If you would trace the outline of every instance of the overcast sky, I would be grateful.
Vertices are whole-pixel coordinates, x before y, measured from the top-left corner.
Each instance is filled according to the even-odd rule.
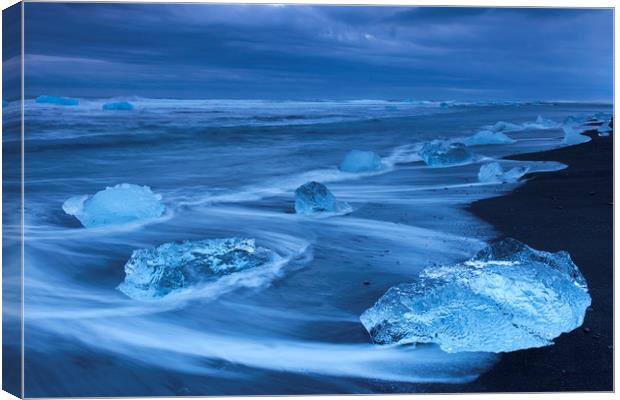
[[[348,99],[513,100],[580,100],[611,101],[613,74],[613,22],[611,9],[523,9],[302,6],[170,4],[67,4],[25,3],[26,97],[45,93],[81,97],[132,96],[182,98],[344,99]]]

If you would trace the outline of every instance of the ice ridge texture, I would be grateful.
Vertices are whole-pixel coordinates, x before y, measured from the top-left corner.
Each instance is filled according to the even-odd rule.
[[[194,241],[185,241],[178,243],[166,243],[154,248],[140,249],[134,251],[124,267],[125,280],[116,288],[131,298],[139,300],[150,300],[160,298],[179,290],[188,288],[209,281],[214,281],[223,276],[261,266],[274,260],[277,256],[273,251],[256,246],[254,239],[227,238],[228,239],[210,239]]]
[[[398,285],[390,289],[369,309],[362,314],[360,320],[375,342],[380,344],[437,343],[445,352],[507,352],[550,345],[555,337],[581,326],[587,308],[591,301],[584,278],[565,250],[553,253],[536,250],[514,239],[504,239],[489,246],[468,261],[456,265],[430,268],[424,270],[417,281]]]
[[[433,140],[433,141],[425,144],[420,151],[419,154],[423,161],[428,165],[432,167],[443,167],[464,164],[470,162],[473,158],[473,154],[463,143],[451,142],[439,140]]]

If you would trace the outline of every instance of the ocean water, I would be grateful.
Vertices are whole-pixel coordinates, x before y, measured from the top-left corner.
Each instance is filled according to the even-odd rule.
[[[435,346],[381,346],[373,344],[358,318],[392,285],[415,280],[422,269],[469,258],[499,233],[464,210],[471,201],[504,194],[525,183],[503,184],[478,183],[477,176],[481,163],[515,154],[563,147],[561,128],[540,129],[532,125],[538,116],[555,121],[612,109],[609,105],[556,103],[484,104],[425,102],[347,101],[161,100],[133,98],[134,111],[102,111],[102,104],[119,99],[82,99],[77,107],[25,102],[24,304],[26,396],[216,395],[241,394],[377,393],[427,390],[429,384],[459,385],[473,380],[494,365],[500,355],[489,353],[445,353]],[[286,261],[277,267],[195,288],[180,295],[149,302],[132,300],[114,288],[124,279],[123,266],[135,249],[157,246],[165,242],[228,237],[255,238],[258,244],[279,254]],[[167,210],[162,217],[137,223],[86,229],[61,209],[64,201],[73,195],[90,194],[120,183],[147,185],[162,197]],[[520,124],[523,129],[506,132],[516,143],[470,147],[479,156],[467,165],[430,169],[417,154],[423,144],[437,138],[461,140],[498,121]],[[325,184],[338,199],[350,203],[353,213],[318,219],[294,214],[294,189],[312,180]],[[379,171],[357,174],[341,172],[336,167],[351,149],[372,150],[381,156],[385,167]],[[525,164],[532,171],[554,172],[566,167],[554,162],[499,161],[506,168]],[[17,130],[18,104],[12,103],[2,110],[9,128]],[[20,144],[18,135],[5,136],[5,149],[18,151]],[[19,185],[18,174],[4,184]],[[4,231],[18,236],[18,225]]]

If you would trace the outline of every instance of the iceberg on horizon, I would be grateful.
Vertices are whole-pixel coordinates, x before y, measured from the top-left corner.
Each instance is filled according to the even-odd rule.
[[[149,187],[123,183],[95,193],[92,197],[88,195],[74,196],[65,201],[62,208],[68,214],[77,218],[85,228],[94,227],[112,224],[121,224],[143,219],[160,217],[165,212],[165,207],[161,201],[161,195],[153,193]]]
[[[428,268],[422,272],[416,282],[401,284],[391,288],[370,308],[359,318],[375,343],[384,344],[434,343],[447,352],[508,352],[523,349],[547,346],[553,344],[553,339],[582,325],[587,307],[591,304],[586,281],[566,251],[553,253],[536,250],[514,239],[504,239],[488,246],[468,261],[456,265]]]
[[[41,95],[36,98],[35,102],[43,104],[51,104],[67,106],[74,106],[79,104],[79,100],[75,98],[44,95]]]
[[[490,183],[495,182],[505,182],[509,183],[516,182],[529,171],[528,167],[521,166],[515,167],[505,172],[498,162],[492,162],[481,166],[478,174],[478,178],[480,182]]]
[[[428,166],[435,167],[444,167],[458,165],[468,163],[473,159],[474,155],[463,143],[452,142],[439,140],[433,140],[423,146],[419,153],[419,155]]]
[[[185,241],[178,243],[165,243],[155,248],[139,249],[134,251],[124,267],[125,275],[124,281],[116,288],[129,297],[138,300],[150,300],[163,297],[178,290],[188,288],[198,284],[216,280],[224,276],[264,265],[276,260],[279,256],[273,251],[255,246],[255,239],[226,238],[228,239],[212,239],[192,241]]]
[[[351,150],[346,155],[339,167],[340,171],[357,173],[358,172],[367,172],[379,170],[382,166],[381,159],[376,153],[369,151]]]
[[[301,186],[295,190],[295,210],[297,214],[310,215],[324,213],[338,213],[350,211],[350,207],[346,202],[338,201],[332,193],[328,190],[326,186],[320,183],[312,181]]]
[[[505,134],[501,132],[492,131],[488,130],[483,130],[478,132],[472,136],[464,140],[464,144],[467,146],[485,145],[496,144],[511,144],[517,142]]]
[[[105,110],[122,110],[129,111],[134,109],[134,106],[130,103],[126,101],[121,101],[119,102],[112,102],[103,104],[102,109]]]

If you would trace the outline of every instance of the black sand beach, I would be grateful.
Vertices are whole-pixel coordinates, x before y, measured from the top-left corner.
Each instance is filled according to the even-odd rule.
[[[509,195],[483,200],[472,204],[469,209],[472,213],[493,225],[502,236],[515,238],[537,249],[548,251],[567,250],[585,276],[593,302],[586,315],[583,326],[556,339],[553,346],[504,354],[497,365],[478,379],[464,387],[455,387],[454,391],[492,392],[547,391],[613,391],[613,136],[602,138],[593,134],[591,142],[552,151],[523,155],[510,159],[559,161],[570,166],[563,171],[528,175],[529,181]]]

